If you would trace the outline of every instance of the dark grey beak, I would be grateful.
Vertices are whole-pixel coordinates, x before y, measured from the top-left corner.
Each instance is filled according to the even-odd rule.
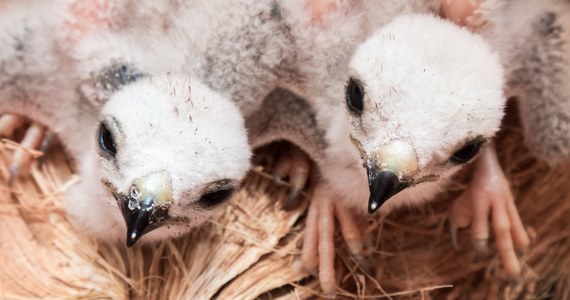
[[[129,195],[121,194],[118,201],[127,229],[127,236],[126,243],[129,248],[144,235],[166,224],[170,219],[168,211],[172,203],[172,190],[171,179],[168,173],[163,171],[149,174],[134,181]]]
[[[377,147],[367,157],[366,164],[370,194],[368,206],[368,212],[372,214],[378,210],[386,201],[411,185],[411,180],[418,169],[418,159],[414,148],[408,140],[394,139]]]
[[[123,215],[127,228],[127,236],[126,243],[129,248],[144,235],[150,231],[149,227],[151,216],[153,215],[155,204],[153,198],[148,196],[143,199],[140,202],[130,197],[126,198],[122,201],[121,207]]]
[[[368,206],[368,212],[371,214],[377,211],[386,201],[406,188],[409,187],[409,184],[400,182],[397,175],[393,171],[384,169],[385,170],[380,170],[375,166],[371,166],[367,168],[368,180],[370,192],[370,196]]]

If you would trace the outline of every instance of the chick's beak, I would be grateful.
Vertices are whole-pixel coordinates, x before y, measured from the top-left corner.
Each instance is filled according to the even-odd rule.
[[[370,196],[368,206],[368,212],[373,213],[379,209],[386,201],[411,185],[413,175],[418,169],[416,153],[414,149],[408,142],[401,140],[394,140],[377,148],[374,154],[368,158],[366,165],[370,192]]]
[[[167,172],[162,171],[160,172],[152,173],[137,179],[132,184],[129,195],[122,195],[120,202],[122,212],[127,228],[127,236],[126,243],[129,248],[145,234],[161,226],[168,217],[168,210],[171,205],[173,196],[171,178]]]

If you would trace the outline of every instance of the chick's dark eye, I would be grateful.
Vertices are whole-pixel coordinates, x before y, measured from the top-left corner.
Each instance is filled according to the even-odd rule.
[[[102,123],[99,130],[99,135],[98,140],[100,149],[102,150],[109,155],[113,157],[115,157],[117,150],[116,152],[116,147],[114,139],[112,134],[105,124],[103,123]]]
[[[350,78],[348,84],[346,88],[346,99],[347,105],[351,112],[359,115],[362,114],[363,106],[364,91],[361,83],[357,80],[353,78]]]
[[[469,142],[458,150],[452,155],[450,159],[453,163],[460,164],[466,163],[476,156],[484,142],[484,140],[480,139],[477,140]]]
[[[225,201],[233,194],[234,189],[232,188],[227,188],[204,194],[200,199],[199,201],[201,205],[207,208],[213,207],[216,206]]]

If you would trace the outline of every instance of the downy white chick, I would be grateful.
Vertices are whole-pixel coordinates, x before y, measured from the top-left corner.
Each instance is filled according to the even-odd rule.
[[[71,23],[82,30],[80,38],[74,41],[73,54],[81,63],[79,67],[82,73],[92,74],[99,65],[111,62],[132,66],[149,74],[172,72],[184,74],[195,74],[212,87],[223,93],[237,105],[243,116],[256,120],[264,119],[271,111],[276,111],[269,126],[249,128],[251,146],[255,147],[270,141],[286,139],[298,145],[316,139],[302,136],[310,131],[295,130],[289,121],[303,115],[288,116],[296,109],[287,106],[296,104],[285,100],[269,105],[263,103],[273,103],[272,95],[267,102],[263,101],[275,87],[274,81],[279,77],[279,68],[290,68],[287,64],[281,61],[283,54],[256,48],[244,53],[232,43],[253,44],[267,42],[265,46],[269,49],[285,50],[282,39],[288,39],[287,30],[270,3],[259,4],[253,0],[247,4],[219,1],[207,4],[197,3],[152,2],[104,1],[104,5],[80,2],[72,9],[76,15],[87,15],[87,24],[79,16]],[[309,160],[302,156],[286,173],[290,174],[294,185],[293,192],[302,189],[308,178]],[[210,139],[221,139],[228,135],[240,135],[244,127],[214,135]],[[256,31],[263,28],[264,36],[251,36],[252,40],[240,39],[238,35]],[[94,98],[98,98],[100,92],[89,89],[81,89]],[[285,92],[277,90],[274,97],[288,99],[294,96],[282,96]],[[242,60],[253,62],[252,66],[239,64]],[[259,112],[263,104],[268,111]],[[210,116],[210,122],[216,122],[217,118]],[[264,27],[258,27],[257,23],[266,23]],[[229,4],[236,8],[227,10]],[[207,15],[217,16],[208,20]],[[179,233],[169,228],[164,230]],[[314,160],[319,155],[313,155]]]
[[[562,18],[557,18],[556,26],[548,27],[555,30],[544,30],[544,26],[529,26],[529,20],[515,21],[519,26],[504,26],[514,20],[513,14],[524,15],[535,10],[517,10],[510,9],[505,13],[504,7],[526,6],[528,2],[514,4],[510,1],[486,1],[490,4],[484,12],[493,15],[487,25],[495,23],[499,25],[485,27],[486,38],[501,52],[503,66],[507,68],[507,88],[512,91],[514,86],[519,98],[525,99],[525,90],[534,87],[534,93],[548,93],[556,103],[550,107],[560,108],[562,117],[557,119],[564,120],[567,90],[563,79],[568,73],[567,60],[556,58],[565,56],[568,52],[562,45],[564,23]],[[490,229],[494,231],[497,248],[507,274],[514,276],[520,274],[520,265],[515,250],[524,251],[529,244],[529,239],[516,208],[511,190],[499,163],[494,146],[484,148],[480,159],[476,160],[476,171],[473,179],[464,193],[453,205],[450,220],[453,241],[456,246],[455,233],[458,227],[466,226],[472,223],[472,237],[475,248],[479,253],[485,251]],[[362,1],[369,30],[373,29],[405,11],[437,13],[440,6],[447,7],[453,3],[440,3],[440,1],[413,1],[392,2]],[[350,214],[339,210],[332,211],[329,206],[322,209],[337,214],[342,231],[352,253],[359,254],[362,248],[360,233]],[[553,10],[562,16],[569,9],[559,2],[551,3],[535,1],[534,6],[543,5],[543,12],[536,15],[551,16]],[[556,61],[555,68],[548,73],[536,72],[536,65],[528,62],[536,62],[541,53],[548,53],[549,61]],[[324,252],[329,258],[329,270],[332,270],[332,229],[321,231],[322,239],[330,241]],[[304,260],[309,267],[316,268],[316,246],[305,247]],[[552,132],[559,133],[564,126],[562,121],[548,124],[561,127],[555,130],[534,131],[532,139],[541,139]],[[519,41],[525,45],[513,46],[510,36],[528,37]],[[553,44],[557,47],[546,47],[548,51],[529,51],[529,49],[542,49],[538,41],[543,41],[545,45]],[[543,124],[547,118],[549,110],[542,109],[531,114],[540,114]],[[322,228],[329,228],[332,223],[332,218],[321,218]],[[329,275],[324,281],[323,287],[335,280]],[[308,227],[308,235],[316,236],[315,229]],[[565,141],[566,137],[555,137],[551,140]],[[534,84],[526,84],[529,77],[535,79]],[[512,58],[516,52],[517,59],[506,60],[504,56]],[[489,226],[488,216],[492,216],[492,226]],[[528,39],[529,36],[534,37],[531,44]],[[332,290],[333,284],[329,284],[328,290]],[[500,6],[506,2],[511,2],[506,6]],[[536,38],[538,32],[543,39]],[[541,145],[548,148],[548,142]],[[546,39],[545,34],[552,32],[556,34],[548,34]],[[544,23],[534,19],[535,23]],[[330,22],[334,24],[334,16]]]
[[[282,90],[275,91],[264,101],[270,89],[264,89],[254,80],[239,84],[240,78],[255,75],[265,79],[278,78],[274,65],[265,65],[276,57],[277,66],[289,67],[280,60],[281,54],[259,52],[237,53],[263,67],[264,73],[255,73],[256,68],[240,68],[234,58],[237,52],[226,50],[227,42],[222,30],[211,30],[210,43],[201,44],[203,36],[197,32],[187,34],[188,27],[176,23],[185,20],[176,14],[160,14],[166,11],[178,11],[170,3],[142,2],[134,12],[128,1],[73,2],[62,1],[55,6],[46,5],[45,16],[65,16],[35,22],[31,28],[47,40],[33,48],[47,53],[37,57],[55,57],[51,69],[61,68],[59,60],[65,60],[69,69],[66,80],[70,87],[53,95],[46,92],[47,87],[57,86],[59,79],[55,78],[53,84],[38,85],[38,92],[29,96],[30,102],[42,109],[44,98],[60,99],[52,108],[30,112],[7,107],[4,111],[25,115],[46,125],[60,136],[66,147],[82,146],[71,154],[76,158],[83,181],[70,190],[66,199],[68,211],[83,228],[103,239],[111,240],[125,236],[125,227],[120,225],[122,212],[127,228],[127,245],[131,245],[143,235],[155,229],[146,240],[164,238],[187,232],[193,226],[202,222],[215,205],[226,200],[249,166],[250,149],[247,145],[243,115],[249,116],[250,146],[255,147],[275,140],[286,139],[306,149],[315,161],[321,161],[317,137],[314,115],[304,115],[306,104],[300,99]],[[259,6],[252,1],[253,7],[237,5],[240,9],[248,11],[261,22],[270,21],[266,29],[267,47],[279,49],[283,41],[275,38],[277,28],[287,38],[287,31],[273,5]],[[171,75],[146,75],[168,73],[197,74],[231,96],[232,102],[214,93],[194,79]],[[306,183],[308,160],[303,159],[291,171],[300,188]],[[91,119],[77,118],[77,113],[61,110],[58,106],[68,102],[74,107],[87,110]],[[23,22],[7,22],[7,24],[22,24],[38,17],[21,6],[15,8]],[[44,63],[34,76],[40,81],[46,80],[52,70]],[[250,30],[257,30],[250,20],[238,18]],[[209,7],[211,14],[227,2],[219,2]],[[195,13],[194,7],[185,7],[183,16]],[[231,23],[222,29],[240,32]],[[96,140],[78,142],[86,136],[95,136]],[[210,49],[220,52],[220,59],[213,57]],[[78,127],[86,132],[70,137]],[[70,121],[60,118],[60,114],[69,114]],[[60,130],[59,125],[70,126],[70,130]],[[37,59],[34,52],[25,59]],[[29,84],[24,89],[35,89],[36,85]],[[9,62],[15,58],[7,56],[5,61]],[[108,189],[101,189],[100,180]],[[305,121],[310,130],[300,124]],[[217,22],[206,23],[215,27]],[[235,102],[242,111],[237,112]],[[45,116],[55,116],[55,121]],[[14,92],[11,86],[7,94]],[[18,106],[24,100],[17,99]]]
[[[345,240],[354,253],[363,249],[360,234],[351,214],[380,211],[383,215],[402,205],[415,205],[434,198],[444,187],[448,178],[468,162],[472,161],[499,129],[505,102],[503,95],[503,72],[498,58],[481,38],[449,22],[431,16],[411,15],[399,17],[375,33],[356,50],[347,71],[346,90],[338,90],[334,101],[345,101],[345,107],[336,106],[336,111],[329,112],[327,139],[330,144],[325,157],[329,161],[322,166],[322,172],[327,184],[316,191],[307,221],[303,259],[306,265],[315,267],[318,261],[321,286],[326,293],[334,293],[334,246],[332,242],[333,215],[337,214]],[[321,105],[332,100],[322,99]],[[348,118],[349,124],[341,118]]]
[[[77,29],[78,33],[68,35],[71,55],[78,63],[79,74],[101,74],[101,65],[125,66],[129,72],[145,74],[160,74],[170,72],[182,74],[195,74],[210,86],[228,96],[240,109],[242,116],[257,120],[264,118],[254,116],[270,92],[277,87],[276,81],[293,68],[284,58],[293,58],[294,51],[284,47],[291,38],[287,28],[281,19],[279,7],[271,2],[259,3],[253,0],[245,4],[223,1],[215,1],[211,3],[137,2],[121,1],[85,2],[75,1],[70,9],[72,18],[66,21],[71,29]],[[317,138],[302,137],[308,131],[298,130],[298,134],[292,134],[295,130],[288,119],[298,118],[283,113],[295,111],[280,102],[273,105],[266,105],[267,110],[280,111],[271,120],[270,128],[256,127],[263,132],[250,129],[251,145],[255,146],[274,139],[287,139],[299,145]],[[290,170],[292,180],[298,186],[292,190],[300,190],[307,180],[309,163],[306,158],[301,158]],[[105,99],[117,92],[105,90],[105,83],[93,82],[89,85],[81,85],[80,90],[88,99]],[[224,139],[228,136],[242,136],[246,128],[236,123],[234,128],[220,134],[204,131],[212,134],[211,139]],[[174,228],[166,222],[162,222],[160,238],[188,231]],[[108,215],[109,211],[97,210],[99,215],[87,218],[85,227],[93,228],[98,218]],[[234,47],[236,42],[246,45],[264,44],[266,48],[256,48],[243,52],[240,47]],[[111,227],[101,228],[101,236],[113,236]],[[130,84],[124,89],[135,89],[143,94],[144,86]],[[179,199],[179,204],[192,203],[193,198]],[[241,143],[236,143],[236,148],[226,151],[241,151]],[[209,153],[199,153],[208,162]],[[193,211],[187,210],[188,217],[195,217]],[[259,33],[259,29],[264,34],[248,36],[248,33]],[[209,115],[210,122],[214,123],[217,118]],[[116,231],[121,234],[122,230],[118,225]],[[131,223],[130,219],[136,217],[127,217],[127,223]],[[211,161],[211,168],[218,168]],[[241,64],[242,60],[253,64]],[[187,167],[188,173],[195,167]],[[285,92],[278,90],[276,96]],[[236,9],[227,9],[230,4]],[[287,99],[293,96],[279,96]],[[263,117],[269,112],[263,111]],[[217,16],[210,19],[206,16]],[[242,161],[241,157],[233,158]]]
[[[238,188],[248,169],[251,151],[247,141],[243,118],[236,107],[226,98],[214,92],[196,80],[179,78],[174,76],[152,77],[139,79],[115,92],[99,112],[99,126],[96,146],[98,150],[87,155],[80,163],[82,182],[71,189],[66,197],[68,212],[85,227],[102,239],[122,239],[125,235],[122,224],[126,221],[127,233],[127,245],[131,246],[143,235],[148,233],[146,240],[155,240],[182,234],[205,221],[216,207],[228,200],[234,190]],[[215,122],[210,122],[218,116],[224,116]],[[108,189],[100,189],[102,182]],[[82,198],[92,201],[76,201]],[[88,217],[84,216],[86,211],[90,212]]]
[[[102,239],[111,240],[127,237],[127,244],[131,245],[145,233],[152,231],[148,239],[156,239],[186,232],[191,227],[199,224],[229,197],[248,171],[251,152],[248,142],[242,115],[234,103],[189,76],[165,75],[149,75],[128,65],[112,61],[90,66],[92,72],[84,73],[85,66],[69,53],[68,26],[61,17],[66,6],[37,2],[4,3],[0,22],[2,46],[0,50],[0,111],[26,116],[55,132],[76,162],[82,181],[67,192],[65,199],[67,211],[80,226]]]

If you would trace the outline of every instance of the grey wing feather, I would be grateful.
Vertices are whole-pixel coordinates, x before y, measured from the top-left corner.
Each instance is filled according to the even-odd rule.
[[[503,7],[494,10],[495,25],[492,40],[501,53],[508,77],[508,93],[518,100],[526,144],[535,155],[551,164],[559,163],[570,160],[570,87],[567,83],[570,79],[570,2],[548,0],[514,1],[502,2]]]
[[[293,143],[305,151],[308,155],[318,166],[322,166],[327,145],[325,138],[325,130],[318,126],[314,109],[311,106],[306,100],[298,96],[287,90],[281,89],[276,89],[265,98],[260,108],[249,117],[246,121],[250,143],[255,148],[275,141],[284,140]]]
[[[88,144],[84,138],[96,121],[95,110],[80,98],[77,91],[78,79],[75,64],[63,46],[61,34],[62,19],[58,17],[63,9],[59,6],[45,1],[19,2],[14,1],[5,4],[0,13],[0,113],[11,113],[21,115],[47,126],[51,131],[57,134],[74,158],[83,153],[88,153]]]
[[[545,12],[535,18],[533,28],[537,30],[534,34],[537,43],[519,69],[515,71],[512,84],[522,90],[520,98],[520,111],[527,145],[540,157],[551,163],[559,163],[570,159],[570,90],[568,83],[570,76],[570,49],[568,44],[570,37],[567,32],[570,28],[570,22],[562,20],[561,15],[552,12]],[[565,9],[570,12],[570,5]]]

